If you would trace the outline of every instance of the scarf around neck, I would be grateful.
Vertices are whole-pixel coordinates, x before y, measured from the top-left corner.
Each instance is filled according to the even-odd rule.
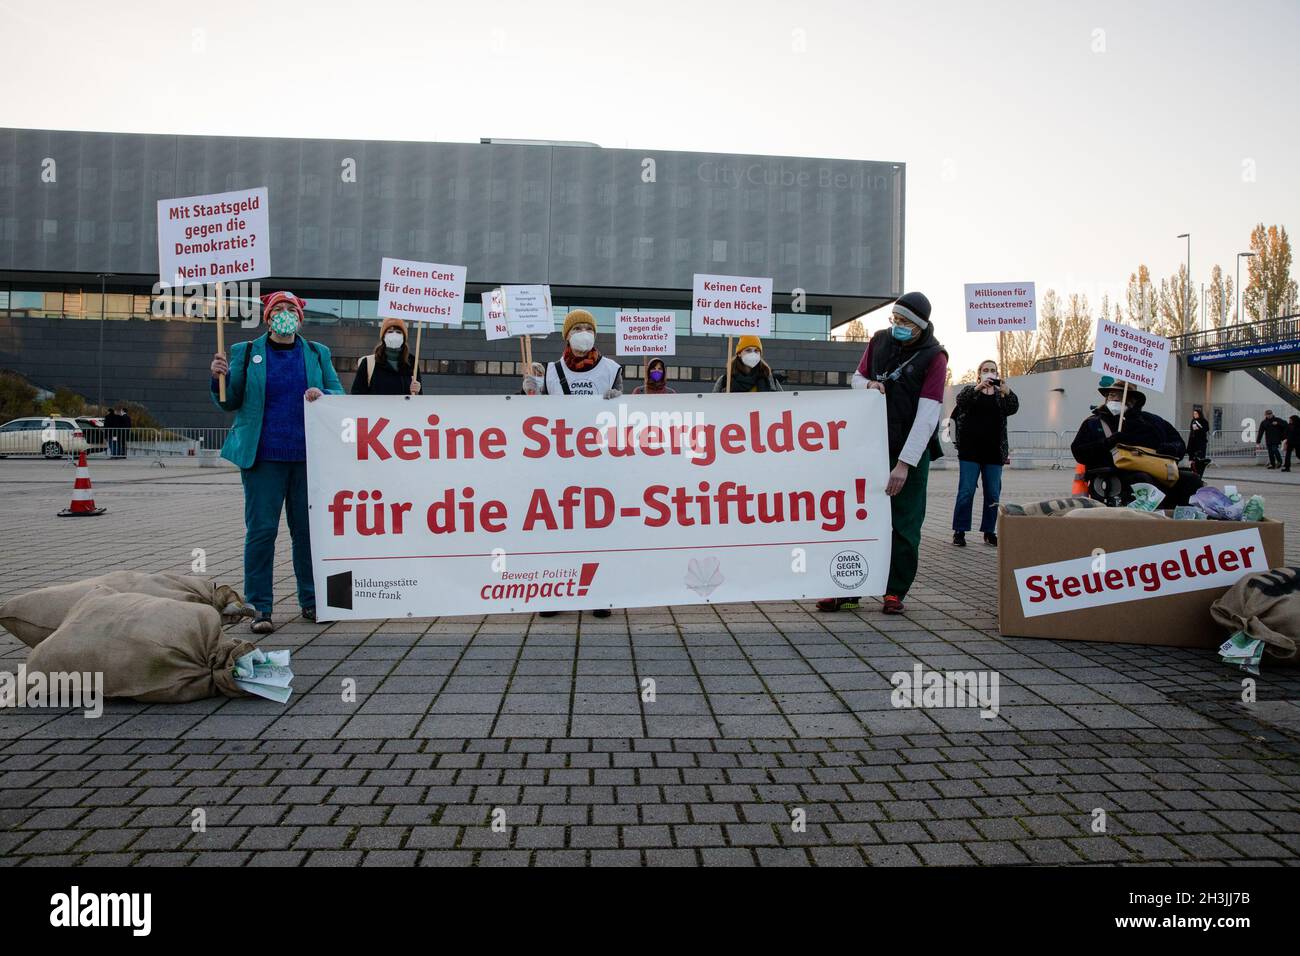
[[[581,357],[574,355],[570,348],[566,345],[562,358],[565,366],[572,371],[581,372],[588,371],[596,366],[600,361],[602,356],[594,347]]]

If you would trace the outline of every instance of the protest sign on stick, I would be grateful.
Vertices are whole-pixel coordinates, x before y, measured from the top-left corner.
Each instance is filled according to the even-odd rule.
[[[1029,331],[1037,328],[1035,285],[1032,281],[1016,283],[965,283],[966,320],[968,332],[997,331]]]
[[[676,315],[673,311],[650,312],[618,311],[615,316],[616,355],[675,356]]]
[[[1171,348],[1168,339],[1140,329],[1099,318],[1095,334],[1092,370],[1102,375],[1109,375],[1124,382],[1122,402],[1126,403],[1129,384],[1163,393]],[[1123,410],[1119,422],[1119,428],[1123,426]]]
[[[771,332],[773,319],[771,304],[773,283],[772,278],[739,277],[695,273],[693,287],[692,334],[716,334],[768,336]]]
[[[262,278],[270,274],[268,195],[265,187],[214,194],[157,200],[157,226],[160,286],[170,288],[192,284],[215,284],[217,323],[217,352],[225,354],[224,325],[226,314],[224,284],[225,280]],[[218,398],[224,402],[226,397],[226,378],[225,374],[218,376]]]

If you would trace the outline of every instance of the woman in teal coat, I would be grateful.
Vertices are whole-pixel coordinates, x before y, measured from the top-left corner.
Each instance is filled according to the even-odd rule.
[[[212,401],[236,415],[221,455],[241,469],[246,530],[244,554],[246,600],[258,612],[251,626],[254,633],[272,633],[273,571],[276,538],[282,511],[287,514],[299,603],[304,619],[315,621],[316,608],[309,532],[304,409],[303,400],[314,401],[324,394],[344,394],[327,347],[299,336],[306,303],[292,293],[280,291],[262,297],[263,318],[269,330],[257,339],[233,345],[229,362],[223,353],[215,354],[210,367]],[[218,375],[228,374],[226,401],[219,401]]]

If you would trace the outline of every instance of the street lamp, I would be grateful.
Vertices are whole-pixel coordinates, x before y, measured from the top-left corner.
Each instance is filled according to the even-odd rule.
[[[116,275],[111,273],[100,273],[96,276],[101,279],[101,322],[99,332],[99,338],[97,364],[98,384],[98,403],[101,414],[103,413],[103,356],[106,286],[106,279]]]
[[[1187,240],[1187,256],[1184,295],[1184,322],[1186,323],[1190,318],[1190,234],[1179,234],[1176,238],[1183,238]],[[1197,331],[1194,324],[1190,330],[1193,332]]]
[[[1241,307],[1242,293],[1240,281],[1240,262],[1242,257],[1253,257],[1257,254],[1253,252],[1241,252],[1237,254],[1236,271],[1236,281],[1237,285],[1236,289],[1238,296],[1238,307],[1236,317],[1239,324],[1241,321]]]

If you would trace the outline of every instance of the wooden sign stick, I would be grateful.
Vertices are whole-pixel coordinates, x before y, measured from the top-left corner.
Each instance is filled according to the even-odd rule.
[[[1117,430],[1122,430],[1123,426],[1124,416],[1126,412],[1126,403],[1129,384],[1126,379],[1124,383],[1123,392],[1121,400],[1121,404],[1122,406]]]
[[[224,326],[226,311],[224,292],[224,283],[219,281],[215,286],[217,321],[217,352],[225,355],[225,347]],[[218,396],[220,401],[224,403],[227,397],[226,383],[227,379],[226,374],[218,375]]]
[[[732,375],[732,368],[734,361],[733,351],[734,349],[734,336],[728,336],[726,371],[726,392],[731,393]]]

